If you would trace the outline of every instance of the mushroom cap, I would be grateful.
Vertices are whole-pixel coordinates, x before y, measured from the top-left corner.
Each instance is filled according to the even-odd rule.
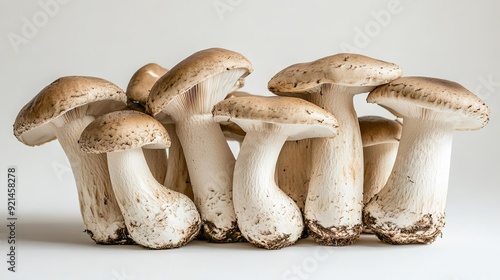
[[[79,142],[80,147],[84,152],[91,153],[107,153],[117,151],[123,151],[136,148],[163,149],[170,147],[170,138],[164,126],[152,117],[146,114],[136,111],[128,110],[118,111],[106,114],[96,119],[85,128],[80,137]]]
[[[268,89],[272,92],[278,95],[294,95],[315,92],[319,91],[321,84],[331,84],[349,87],[372,87],[387,83],[401,76],[403,71],[398,65],[357,54],[343,53],[333,55],[310,62],[294,64],[278,72],[268,83]]]
[[[155,82],[163,75],[168,72],[168,70],[155,63],[149,63],[138,69],[131,78],[127,87],[126,93],[127,97],[130,101],[138,103],[142,105],[146,104],[150,91]]]
[[[490,111],[482,100],[458,83],[441,79],[425,77],[402,77],[387,84],[376,88],[367,96],[367,101],[371,103],[376,103],[387,109],[398,117],[408,117],[430,119],[451,122],[455,123],[455,130],[474,130],[479,129],[485,126],[489,120]]]
[[[225,99],[234,98],[250,96],[254,96],[253,95],[247,92],[243,91],[234,91],[230,92],[230,93],[226,95]]]
[[[242,78],[247,76],[253,71],[251,63],[247,58],[240,54],[232,51],[220,48],[212,48],[197,52],[180,62],[158,80],[152,88],[147,102],[146,111],[150,114],[154,116],[164,110],[168,110],[168,105],[172,100],[188,91],[194,86],[201,82],[211,78],[218,74],[236,69],[244,69],[245,73],[240,78],[236,84],[242,83]]]
[[[249,96],[247,97],[242,97],[226,99],[216,104],[212,112],[214,116],[215,121],[219,122],[224,121],[231,121],[237,124],[246,132],[259,130],[263,131],[275,126],[280,128],[280,133],[288,135],[288,140],[298,140],[307,138],[324,137],[334,137],[337,132],[338,123],[334,115],[311,103],[298,98],[285,97]]]
[[[365,116],[357,118],[359,122],[363,147],[366,147],[380,144],[391,143],[399,143],[401,135],[402,129],[402,125],[397,121],[388,119],[378,116]]]
[[[76,76],[69,76],[59,78],[43,89],[30,101],[21,109],[16,118],[13,128],[14,134],[19,141],[27,145],[32,146],[40,145],[55,139],[56,137],[49,125],[50,122],[63,115],[71,110],[85,105],[89,105],[86,114],[94,116],[98,116],[108,112],[121,109],[126,106],[126,95],[118,86],[106,80],[94,77]]]

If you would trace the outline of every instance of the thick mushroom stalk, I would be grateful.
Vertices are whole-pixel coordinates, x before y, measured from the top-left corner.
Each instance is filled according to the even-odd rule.
[[[262,132],[248,131],[241,147],[235,167],[234,174],[234,203],[239,226],[246,239],[257,246],[269,249],[277,249],[294,244],[301,235],[303,230],[302,214],[295,202],[276,185],[275,178],[276,163],[280,151],[288,136],[276,131]]]
[[[82,218],[85,225],[85,230],[94,241],[99,244],[125,244],[131,242],[128,236],[123,217],[113,193],[109,176],[106,157],[99,155],[88,155],[79,150],[77,142],[80,135],[86,126],[96,117],[108,112],[123,109],[125,105],[126,97],[123,91],[111,82],[99,78],[79,76],[68,76],[59,78],[39,92],[36,96],[21,109],[14,123],[14,134],[18,140],[27,145],[32,146],[41,145],[57,138],[66,154],[71,165],[77,189]]]
[[[112,186],[125,221],[130,235],[135,242],[148,248],[159,249],[176,248],[184,245],[195,237],[201,227],[201,220],[193,202],[186,196],[166,188],[155,179],[149,168],[143,153],[143,148],[151,148],[166,149],[170,144],[170,139],[163,125],[148,115],[134,111],[120,111],[104,115],[88,125],[81,135],[79,141],[80,148],[87,153],[107,153],[108,163]]]
[[[196,207],[188,197],[180,193],[167,189],[154,178],[146,162],[141,147],[135,149],[108,153],[108,161],[112,184],[130,234],[134,241],[143,246],[153,249],[164,249],[180,247],[186,244],[194,238],[199,231],[201,223]]]
[[[445,222],[445,215],[444,211],[447,193],[453,133],[455,128],[454,124],[450,122],[435,121],[412,118],[405,118],[400,144],[393,170],[384,188],[376,195],[372,199],[365,209],[365,221],[376,233],[379,238],[385,242],[394,244],[419,243],[432,243],[440,234]]]
[[[88,116],[83,112],[87,109],[80,107],[53,121],[51,127],[65,153],[69,160],[74,177],[77,189],[81,214],[86,228],[85,231],[97,244],[119,244],[130,243],[122,215],[120,211],[111,187],[111,183],[108,171],[106,156],[102,155],[88,154],[81,151],[78,145],[78,140],[85,127],[95,119],[91,116]]]
[[[396,160],[390,176],[384,188],[370,200],[363,211],[364,221],[382,241],[392,244],[431,243],[440,235],[445,222],[444,213],[449,176],[452,137],[454,130],[472,130],[482,128],[489,121],[489,109],[480,99],[459,84],[441,79],[422,77],[403,77],[377,88],[368,95],[367,101],[382,105],[398,116],[403,117],[403,129]]]
[[[397,121],[388,119],[378,116],[363,116],[358,119],[360,127],[363,146],[364,178],[363,203],[366,205],[372,197],[380,191],[384,186],[391,173],[396,157],[401,136],[402,124]],[[367,232],[370,230],[365,227],[362,232]]]
[[[225,139],[220,127],[213,119],[211,113],[213,106],[224,98],[230,91],[239,86],[237,82],[252,72],[251,64],[245,57],[238,53],[220,48],[213,48],[197,52],[180,62],[157,81],[151,90],[147,104],[147,112],[165,124],[173,120],[185,157],[191,181],[195,203],[202,217],[204,233],[208,240],[214,242],[231,242],[243,240],[237,225],[232,199],[232,181],[235,159]]]
[[[176,123],[178,136],[182,144],[182,148],[184,152],[190,176],[194,197],[194,201],[202,215],[204,226],[204,232],[210,240],[216,242],[223,241],[228,242],[241,240],[239,229],[237,229],[236,216],[234,212],[233,202],[232,183],[235,159],[218,124],[214,122],[211,115],[196,115]]]
[[[357,116],[353,106],[353,94],[368,91],[368,89],[356,87],[347,87],[324,84],[321,89],[322,94],[311,94],[311,101],[326,110],[334,113],[339,123],[338,136],[333,138],[312,139],[312,173],[305,208],[305,218],[311,237],[321,244],[342,246],[352,244],[359,236],[362,230],[363,184],[363,161],[361,137]]]

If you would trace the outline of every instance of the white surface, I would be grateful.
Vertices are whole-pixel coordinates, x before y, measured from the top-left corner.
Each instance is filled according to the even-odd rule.
[[[18,273],[7,273],[6,226],[0,226],[0,279],[90,279],[179,279],[183,278],[236,279],[363,279],[499,279],[500,240],[498,232],[500,219],[498,158],[500,72],[499,1],[493,1],[360,1],[310,1],[288,0],[270,1],[220,0],[198,1],[93,1],[63,0],[47,14],[40,4],[50,1],[0,1],[0,53],[3,105],[0,121],[0,138],[3,146],[0,166],[4,177],[9,164],[19,168],[18,211]],[[196,241],[184,248],[168,251],[149,251],[136,246],[95,246],[83,232],[75,186],[62,149],[55,142],[36,148],[25,147],[12,136],[12,125],[19,109],[45,86],[62,75],[90,75],[109,79],[124,88],[136,69],[148,62],[156,62],[168,68],[195,51],[216,46],[240,52],[253,62],[255,71],[247,78],[244,90],[258,94],[267,94],[266,83],[276,72],[293,63],[312,60],[339,52],[347,44],[355,46],[360,53],[402,65],[405,75],[425,75],[457,81],[483,98],[492,111],[490,124],[481,131],[456,133],[453,147],[447,210],[447,224],[442,238],[427,246],[389,246],[365,236],[355,245],[343,248],[321,247],[307,240],[279,251],[265,251],[246,244],[212,244]],[[382,109],[364,102],[365,94],[355,98],[358,115],[375,114],[390,116]],[[0,185],[0,224],[6,224],[6,182]],[[25,38],[17,47],[9,41],[14,33]],[[37,31],[25,29],[34,18],[38,23]],[[375,21],[376,14],[392,15],[379,23]],[[228,9],[218,13],[214,6],[222,7],[226,3]],[[297,265],[304,274],[294,274]],[[360,35],[367,30],[370,35]]]

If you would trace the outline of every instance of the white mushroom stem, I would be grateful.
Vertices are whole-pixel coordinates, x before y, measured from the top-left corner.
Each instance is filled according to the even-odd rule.
[[[147,149],[143,149],[144,156],[147,162],[149,168],[155,179],[159,182],[164,182],[167,171],[168,163],[167,159],[167,155],[165,149]]]
[[[247,240],[255,245],[269,249],[278,249],[293,244],[300,237],[303,230],[303,225],[301,212],[293,200],[280,190],[275,181],[275,172],[277,159],[280,151],[288,136],[275,131],[262,132],[248,131],[241,147],[235,167],[233,187],[234,197],[234,203],[240,229]]]
[[[218,123],[214,121],[211,114],[205,114],[203,115],[194,115],[181,120],[176,123],[177,134],[182,145],[186,160],[190,176],[194,196],[194,200],[203,220],[205,233],[210,240],[215,242],[222,241],[240,240],[240,235],[237,226],[232,199],[232,182],[235,159],[227,143]]]
[[[165,186],[170,189],[186,195],[193,200],[193,191],[191,186],[190,179],[186,162],[183,150],[176,131],[174,124],[166,124],[165,127],[170,137],[171,145],[169,149],[168,166],[164,182]]]
[[[310,180],[312,155],[311,152],[311,139],[302,139],[304,140],[290,141],[285,142],[278,157],[277,166],[278,183],[281,190],[293,199],[301,211],[303,212],[308,190],[309,181]]]
[[[60,117],[52,122],[52,128],[70,163],[77,188],[81,213],[86,229],[86,231],[95,242],[101,244],[122,244],[130,242],[128,238],[124,220],[117,203],[111,186],[106,157],[106,155],[88,154],[80,150],[78,140],[82,132],[88,124],[94,120],[94,117],[84,115],[86,108],[77,108]]]
[[[166,189],[162,184],[158,183],[149,170],[141,148],[136,148],[129,150],[108,153],[109,170],[114,191],[131,237],[140,245],[154,249],[162,249],[179,247],[184,245],[195,237],[199,230],[201,222],[195,206],[189,198],[182,194]]]
[[[398,143],[382,143],[369,146],[363,148],[364,168],[364,192],[363,197],[364,204],[368,203],[370,199],[384,187],[391,173],[394,164],[398,149]]]
[[[348,245],[353,243],[360,235],[362,228],[363,187],[363,166],[362,145],[358,120],[353,105],[353,94],[365,91],[357,87],[353,88],[323,84],[321,93],[311,95],[311,102],[334,114],[339,122],[338,135],[334,138],[312,139],[312,172],[305,209],[305,219],[311,235],[319,244],[330,245]]]
[[[439,235],[444,224],[444,212],[448,185],[452,140],[454,129],[453,119],[448,122],[411,118],[404,118],[404,125],[395,164],[385,187],[376,195],[370,201],[365,208],[364,219],[368,226],[372,228],[379,238],[386,242],[396,244],[419,243],[431,243]]]

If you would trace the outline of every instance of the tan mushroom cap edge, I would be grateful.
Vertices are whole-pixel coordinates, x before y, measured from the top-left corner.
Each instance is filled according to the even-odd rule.
[[[278,95],[309,93],[318,90],[322,84],[332,84],[350,87],[361,87],[376,86],[384,84],[401,76],[403,71],[398,65],[380,60],[357,54],[343,53],[333,55],[310,62],[294,64],[277,73],[268,83],[268,89],[272,92]]]
[[[184,93],[197,84],[214,76],[225,71],[229,71],[235,69],[243,69],[246,71],[239,80],[249,75],[253,70],[251,63],[247,58],[240,54],[232,51],[220,48],[212,48],[197,52],[180,62],[157,81],[151,90],[146,106],[148,113],[154,116],[162,111],[175,97]]]
[[[45,128],[44,125],[71,110],[84,105],[97,102],[114,102],[116,107],[113,109],[121,109],[125,107],[126,103],[126,95],[118,86],[106,80],[94,77],[76,76],[69,76],[59,78],[43,89],[29,102],[22,108],[16,118],[13,129],[15,135],[18,140],[27,145],[33,146],[38,145],[54,140],[55,136],[50,130]],[[37,137],[37,141],[27,143],[23,137],[24,132],[34,134],[38,133],[42,136]],[[98,115],[106,112],[96,112]]]
[[[164,149],[170,147],[170,138],[164,126],[152,117],[141,112],[129,110],[119,111],[106,114],[98,118],[87,126],[80,136],[79,143],[80,147],[84,152],[91,153],[105,153],[117,151],[123,151],[136,148],[153,148]]]
[[[458,83],[442,79],[426,77],[402,77],[375,89],[367,96],[367,102],[372,103],[377,103],[399,117],[407,116],[416,107],[447,115],[448,121],[456,123],[455,130],[476,130],[482,128],[488,123],[490,111],[482,100]]]
[[[269,123],[289,125],[310,125],[317,128],[316,135],[310,137],[330,137],[335,136],[338,123],[335,117],[330,113],[311,103],[298,98],[273,96],[275,97],[261,96],[247,96],[245,97],[231,98],[223,100],[216,105],[212,112],[217,121],[224,120],[228,121],[237,119],[250,120],[258,120],[265,123]],[[298,140],[292,134],[290,140]]]
[[[387,143],[398,143],[400,139],[402,130],[402,125],[398,121],[387,119],[383,117],[377,116],[363,116],[358,118],[360,128],[363,147]]]
[[[126,92],[127,98],[132,101],[136,102],[140,104],[145,105],[147,101],[151,88],[158,79],[166,73],[168,72],[168,69],[164,68],[159,65],[155,63],[148,63],[137,70],[131,78],[127,87]]]

